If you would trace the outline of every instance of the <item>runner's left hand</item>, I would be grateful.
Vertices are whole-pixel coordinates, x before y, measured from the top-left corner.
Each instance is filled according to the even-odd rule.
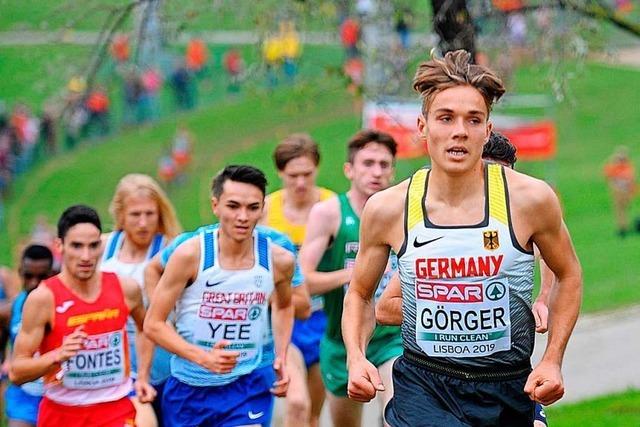
[[[285,397],[287,392],[290,379],[284,362],[280,357],[276,357],[273,365],[276,375],[276,380],[273,384],[273,386],[270,390],[271,393],[277,397]]]
[[[147,382],[138,380],[134,384],[134,388],[139,401],[142,403],[147,403],[152,402],[155,398],[157,393],[153,386]]]
[[[531,400],[539,402],[544,405],[549,405],[560,399],[564,394],[564,387],[563,380],[559,364],[545,361],[543,360],[536,366],[529,376],[524,388],[524,392],[528,394]]]

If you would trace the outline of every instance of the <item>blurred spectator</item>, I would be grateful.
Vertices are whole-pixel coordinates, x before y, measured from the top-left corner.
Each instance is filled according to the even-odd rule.
[[[158,176],[159,180],[163,185],[166,188],[170,187],[174,182],[177,175],[177,168],[174,160],[171,155],[164,155],[159,159],[158,168]]]
[[[412,16],[410,10],[406,9],[399,11],[396,15],[395,26],[395,30],[398,35],[400,42],[400,46],[405,50],[409,48],[410,42],[409,35],[410,37],[410,28],[412,20]]]
[[[209,57],[208,49],[203,40],[196,38],[189,40],[186,48],[185,61],[186,69],[194,74],[198,74],[204,69]]]
[[[125,34],[120,34],[115,36],[110,47],[110,52],[112,57],[117,64],[124,64],[129,60],[130,54],[129,37]]]
[[[262,50],[264,63],[266,68],[267,81],[268,87],[272,88],[276,86],[278,82],[278,76],[283,57],[283,50],[282,41],[280,37],[276,35],[268,35],[264,41]]]
[[[44,246],[50,249],[54,257],[53,268],[54,271],[59,271],[61,266],[61,254],[55,242],[57,234],[56,228],[52,225],[44,214],[37,215],[29,237],[28,244],[36,244]]]
[[[354,18],[348,17],[343,22],[340,27],[340,36],[341,42],[345,50],[347,59],[352,58],[359,57],[358,43],[360,38],[360,27],[358,23]]]
[[[17,158],[15,173],[23,173],[33,162],[33,156],[35,151],[35,147],[38,140],[39,128],[39,123],[38,119],[32,116],[29,110],[25,105],[17,104],[14,108],[9,122],[11,127],[12,133],[16,140],[14,145]]]
[[[142,111],[142,117],[144,121],[157,119],[159,114],[158,101],[158,94],[162,87],[163,80],[162,76],[158,70],[152,67],[145,70],[141,75],[142,92],[140,100],[140,108]]]
[[[244,62],[239,50],[232,48],[225,53],[223,60],[223,66],[229,80],[227,90],[232,93],[237,93],[240,89],[241,77],[244,70]]]
[[[49,156],[55,155],[57,151],[56,130],[55,116],[52,105],[45,105],[40,121],[40,148],[41,152],[40,155],[43,159]]]
[[[68,106],[63,117],[63,125],[65,133],[65,147],[67,150],[71,150],[75,148],[83,135],[83,131],[87,120],[87,114],[86,110],[81,102],[71,102]]]
[[[192,88],[191,75],[183,62],[178,62],[171,76],[171,85],[174,93],[177,109],[190,109],[194,107],[194,98],[192,95]]]
[[[604,168],[604,174],[606,178],[611,192],[617,228],[620,237],[625,237],[629,230],[629,222],[628,209],[637,189],[635,181],[635,170],[629,158],[627,147],[617,147]]]
[[[172,145],[171,154],[176,171],[174,180],[178,183],[182,183],[185,181],[187,174],[187,169],[191,163],[192,157],[193,137],[185,125],[180,125],[174,137]]]
[[[289,82],[293,81],[297,72],[297,65],[301,52],[301,47],[300,38],[293,21],[285,21],[280,23],[280,36],[282,48],[283,66],[284,73]]]
[[[520,13],[509,13],[507,20],[507,25],[510,44],[515,47],[522,47],[526,44],[527,34],[528,29],[527,26],[527,22],[524,14]]]
[[[142,83],[136,69],[132,67],[125,71],[123,83],[124,87],[124,125],[131,125],[142,121],[142,114],[140,106],[140,101],[143,90]]]
[[[629,0],[615,0],[615,8],[617,13],[626,14],[630,13],[633,11],[634,7],[633,3]]]
[[[90,92],[85,103],[88,113],[88,117],[87,126],[89,135],[104,136],[108,134],[110,129],[109,120],[110,102],[106,91],[104,87],[98,85]]]

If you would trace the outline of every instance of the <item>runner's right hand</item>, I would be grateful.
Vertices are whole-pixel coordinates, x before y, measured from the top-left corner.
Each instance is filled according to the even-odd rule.
[[[56,358],[56,362],[59,363],[64,362],[68,360],[72,357],[76,355],[78,351],[82,349],[84,342],[88,335],[83,329],[85,325],[80,325],[70,334],[64,337],[62,344],[57,350]]]
[[[363,357],[359,360],[349,364],[348,371],[349,375],[348,386],[348,397],[359,402],[368,402],[373,399],[378,391],[384,391],[385,389],[377,369],[373,364]]]
[[[226,340],[221,340],[216,343],[210,351],[206,353],[206,357],[203,361],[202,366],[206,369],[217,374],[223,374],[230,373],[237,364],[237,359],[240,355],[239,351],[226,350],[225,347],[231,343]]]

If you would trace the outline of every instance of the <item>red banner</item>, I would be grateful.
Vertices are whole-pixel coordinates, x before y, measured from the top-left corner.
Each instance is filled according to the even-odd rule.
[[[497,127],[496,129],[507,137],[517,147],[517,156],[519,160],[548,160],[554,158],[556,154],[557,148],[556,144],[557,140],[557,133],[555,123],[549,120],[536,122],[519,125],[512,127],[501,128]]]

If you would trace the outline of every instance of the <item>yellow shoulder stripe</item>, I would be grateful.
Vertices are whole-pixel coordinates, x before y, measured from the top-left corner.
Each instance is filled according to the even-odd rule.
[[[508,226],[507,202],[506,200],[505,183],[502,174],[502,166],[495,164],[488,164],[488,192],[490,216]]]
[[[428,173],[428,169],[420,169],[413,175],[409,185],[407,196],[408,199],[407,204],[407,231],[411,230],[415,225],[423,221],[423,201],[426,179]]]

